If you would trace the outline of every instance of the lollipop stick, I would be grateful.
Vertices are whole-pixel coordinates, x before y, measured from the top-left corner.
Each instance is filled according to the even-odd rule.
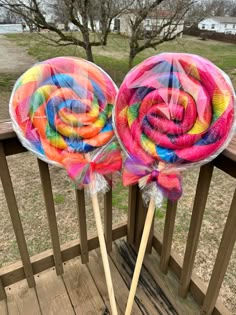
[[[130,315],[131,313],[134,300],[136,292],[140,274],[145,253],[149,237],[153,219],[155,211],[155,204],[154,199],[151,199],[149,205],[145,222],[144,228],[140,245],[137,259],[134,272],[130,290],[127,304],[126,308],[125,315]]]
[[[98,201],[97,194],[91,194],[91,196],[93,208],[96,224],[99,241],[103,264],[105,275],[108,292],[111,308],[112,313],[113,315],[117,315],[117,308],[115,299],[114,292],[111,275],[109,264],[107,251],[105,241],[102,224]]]
[[[111,275],[107,251],[104,234],[101,217],[98,199],[97,195],[98,194],[93,192],[93,182],[89,183],[89,187],[92,203],[94,214],[97,230],[100,247],[102,259],[104,270],[107,288],[112,314],[113,315],[118,315],[116,303],[114,293],[113,285]],[[91,160],[90,156],[88,153],[85,156],[89,162]]]

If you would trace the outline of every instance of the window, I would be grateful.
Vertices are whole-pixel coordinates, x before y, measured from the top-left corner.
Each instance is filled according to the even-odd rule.
[[[150,26],[150,19],[147,19],[146,21],[146,25],[149,26]]]
[[[233,29],[235,29],[235,24],[233,24]]]
[[[211,29],[215,29],[215,24],[212,24],[211,27]]]
[[[227,28],[227,24],[225,24],[225,28]]]
[[[202,24],[202,29],[205,29],[205,24]]]

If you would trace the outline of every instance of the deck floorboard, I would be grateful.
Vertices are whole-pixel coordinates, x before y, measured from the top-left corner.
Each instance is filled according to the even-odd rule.
[[[100,250],[97,249],[89,253],[89,264],[82,264],[80,258],[76,258],[64,264],[64,274],[58,277],[54,267],[35,276],[36,284],[35,288],[29,289],[26,280],[21,281],[6,288],[7,300],[0,302],[0,314],[5,315],[106,315],[110,314],[110,306],[105,281]],[[178,315],[173,305],[158,284],[158,278],[152,275],[153,271],[149,272],[148,267],[143,267],[132,314],[135,315],[173,315]],[[136,258],[136,254],[127,244],[124,240],[119,240],[113,243],[113,248],[109,258],[119,315],[124,314]]]

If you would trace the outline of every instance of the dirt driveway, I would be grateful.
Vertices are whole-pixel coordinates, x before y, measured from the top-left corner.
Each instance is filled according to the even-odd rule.
[[[24,47],[20,47],[15,44],[11,41],[7,39],[4,35],[0,35],[0,73],[20,73],[24,71],[34,63],[35,63],[35,59],[27,54],[27,52],[25,48]]]
[[[34,58],[28,55],[25,47],[19,47],[13,42],[7,39],[4,35],[0,35],[0,120],[9,118],[8,109],[8,104],[12,89],[17,78],[27,69],[37,61]]]

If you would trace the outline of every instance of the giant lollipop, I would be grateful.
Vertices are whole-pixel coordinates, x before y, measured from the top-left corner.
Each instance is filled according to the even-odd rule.
[[[232,85],[228,76],[208,60],[195,55],[171,53],[163,53],[146,60],[130,71],[125,78],[118,93],[115,110],[115,128],[121,144],[127,154],[123,176],[123,183],[127,185],[137,183],[144,189],[144,199],[150,202],[133,278],[126,311],[126,315],[130,314],[135,293],[156,205],[160,205],[164,196],[173,200],[179,199],[182,193],[181,180],[179,170],[206,163],[216,157],[228,144],[233,134],[235,125],[235,96]]]
[[[108,75],[94,64],[82,59],[67,57],[61,57],[52,59],[36,64],[22,75],[15,84],[10,103],[10,113],[14,129],[22,143],[27,149],[34,152],[40,159],[66,168],[69,175],[74,181],[79,189],[88,185],[91,194],[101,250],[111,307],[113,315],[117,313],[105,242],[96,192],[99,190],[106,191],[108,182],[103,177],[121,168],[121,155],[116,145],[111,142],[114,134],[112,126],[112,110],[117,92],[117,87]]]

